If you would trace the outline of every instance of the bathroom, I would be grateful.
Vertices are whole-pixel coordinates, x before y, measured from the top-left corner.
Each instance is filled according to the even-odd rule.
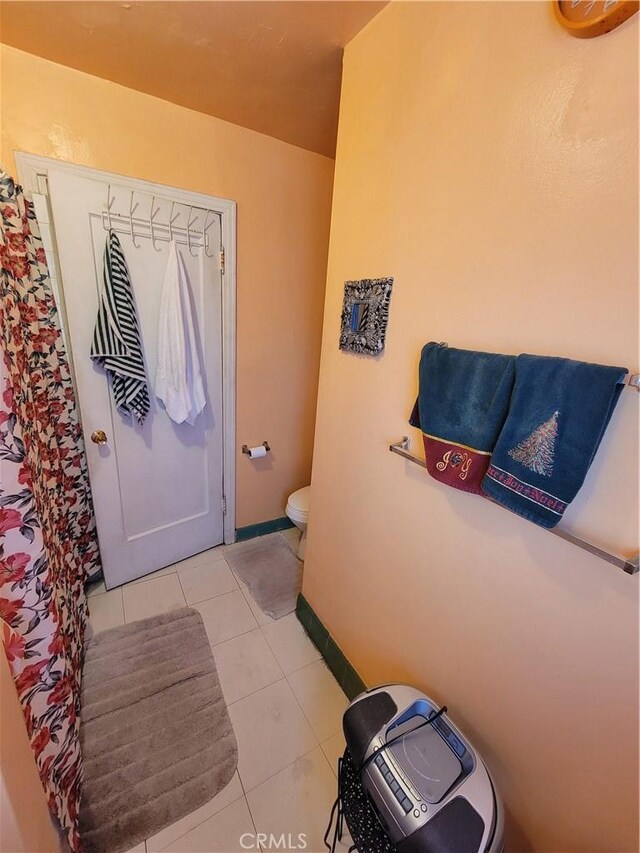
[[[446,342],[449,350],[552,356],[638,372],[638,14],[578,39],[552,0],[401,2],[16,2],[0,3],[1,164],[33,196],[61,335],[54,344],[72,356],[68,409],[82,425],[94,513],[81,518],[85,544],[67,540],[66,558],[91,569],[86,588],[90,638],[192,608],[202,619],[237,755],[220,757],[219,791],[190,808],[173,801],[146,827],[132,817],[131,841],[83,846],[107,853],[303,849],[319,853],[337,791],[337,761],[345,749],[342,714],[362,689],[390,683],[413,685],[441,706],[486,762],[504,804],[506,850],[513,853],[630,852],[638,848],[638,575],[479,496],[446,486],[401,453],[424,460],[421,430],[410,424],[424,344]],[[158,300],[172,235],[188,272],[196,324],[214,319],[215,346],[206,348],[207,405],[193,427],[172,424],[153,395],[147,429],[162,429],[162,450],[113,410],[105,376],[89,357],[110,216],[130,269],[149,367],[155,359]],[[28,533],[0,527],[3,617],[0,849],[12,853],[83,849],[73,832],[80,797],[52,777],[43,791],[46,756],[57,756],[49,725],[26,727],[13,677],[42,657],[25,658],[17,602],[30,594],[9,556],[59,548],[36,519]],[[625,386],[583,484],[556,531],[630,562],[638,552],[638,390]],[[391,279],[383,349],[372,355],[341,347],[346,282]],[[294,580],[275,590],[271,571],[256,575],[256,549],[273,547]],[[1,376],[28,395],[32,380],[5,358]],[[70,701],[66,724],[81,769],[77,707]],[[153,529],[155,540],[118,534],[129,521]],[[43,500],[36,467],[16,485]],[[0,456],[1,499],[9,492],[11,458]],[[13,407],[5,393],[0,413],[2,437]],[[104,478],[120,454],[120,485]],[[594,4],[600,15],[638,4]],[[108,444],[90,440],[102,430]]]

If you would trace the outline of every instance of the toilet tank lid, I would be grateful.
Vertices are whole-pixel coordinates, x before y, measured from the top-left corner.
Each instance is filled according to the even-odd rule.
[[[288,502],[291,507],[299,511],[309,513],[310,486],[307,486],[296,491],[290,495]]]

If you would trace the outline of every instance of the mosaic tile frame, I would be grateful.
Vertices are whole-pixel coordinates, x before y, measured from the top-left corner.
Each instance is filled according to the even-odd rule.
[[[393,280],[392,276],[386,278],[345,281],[339,346],[341,350],[359,354],[376,356],[384,350]]]

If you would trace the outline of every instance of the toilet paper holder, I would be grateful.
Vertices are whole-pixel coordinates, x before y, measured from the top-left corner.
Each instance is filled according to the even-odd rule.
[[[250,455],[250,449],[248,445],[244,444],[243,444],[241,450],[242,448],[242,453],[245,454]],[[263,441],[261,446],[265,446],[266,452],[270,452],[271,449],[267,441]]]

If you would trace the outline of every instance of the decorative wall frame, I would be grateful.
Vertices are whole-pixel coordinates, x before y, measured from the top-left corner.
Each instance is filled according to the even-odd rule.
[[[557,19],[560,23],[571,35],[581,38],[589,38],[598,36],[611,31],[624,22],[640,8],[639,0],[553,0],[554,11]]]
[[[355,281],[346,281],[344,287],[344,296],[341,319],[341,329],[339,346],[341,350],[370,355],[378,355],[384,349],[389,306],[393,282],[393,277],[376,279],[366,279]]]

